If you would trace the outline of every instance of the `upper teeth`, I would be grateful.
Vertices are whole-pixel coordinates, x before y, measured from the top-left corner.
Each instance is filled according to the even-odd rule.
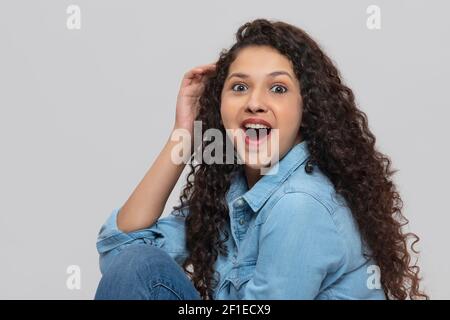
[[[245,125],[245,128],[262,129],[269,129],[271,128],[262,124],[253,124],[249,123]]]

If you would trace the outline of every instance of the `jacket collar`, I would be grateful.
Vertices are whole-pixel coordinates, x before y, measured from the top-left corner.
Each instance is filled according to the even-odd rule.
[[[266,174],[262,176],[250,190],[248,188],[245,173],[242,166],[233,179],[227,197],[227,202],[230,204],[241,197],[245,200],[254,212],[258,212],[271,195],[289,178],[295,170],[307,160],[309,156],[309,152],[306,140],[297,144],[289,150],[287,154],[276,163]]]

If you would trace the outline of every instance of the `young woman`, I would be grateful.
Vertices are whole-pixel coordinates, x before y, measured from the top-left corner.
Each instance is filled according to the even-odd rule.
[[[419,267],[411,264],[408,242],[411,235],[418,242],[417,235],[402,233],[402,226],[408,222],[401,212],[402,201],[391,178],[390,159],[375,149],[375,137],[369,130],[366,115],[356,107],[353,91],[342,83],[337,69],[316,43],[304,31],[287,23],[257,19],[240,27],[236,35],[236,43],[228,50],[222,51],[217,62],[192,69],[184,75],[177,101],[174,129],[194,134],[194,120],[201,121],[203,132],[214,127],[235,143],[234,159],[243,159],[242,163],[193,163],[178,205],[167,217],[160,218],[167,200],[185,165],[174,163],[172,151],[178,142],[169,139],[159,156],[123,206],[114,210],[100,231],[97,244],[102,275],[96,294],[96,299],[387,299],[428,298],[419,288]],[[262,141],[271,152],[276,148],[279,160],[269,166],[267,174],[261,174],[268,162],[249,161],[251,155],[262,153]],[[204,138],[201,143],[204,149],[214,142]],[[229,130],[240,133],[230,137]]]

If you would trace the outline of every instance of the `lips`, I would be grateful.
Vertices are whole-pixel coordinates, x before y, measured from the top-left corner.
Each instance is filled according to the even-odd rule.
[[[250,124],[260,124],[265,126],[269,128],[272,128],[272,125],[268,122],[262,119],[258,118],[246,118],[242,123],[242,127],[246,128],[245,127],[245,125]]]
[[[254,145],[258,145],[264,141],[270,134],[272,126],[268,121],[258,118],[248,118],[243,121],[241,127],[245,134],[245,140],[246,144]]]

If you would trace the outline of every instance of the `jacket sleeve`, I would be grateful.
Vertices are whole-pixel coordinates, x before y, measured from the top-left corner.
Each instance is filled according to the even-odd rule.
[[[115,208],[102,226],[98,234],[96,245],[99,256],[100,271],[102,275],[119,251],[130,245],[140,243],[156,246],[166,251],[180,266],[187,256],[185,242],[185,218],[186,214],[185,210],[174,210],[169,215],[159,218],[151,227],[127,233],[120,230],[117,225],[117,216],[121,208]]]
[[[259,245],[259,252],[253,276],[249,281],[243,291],[243,299],[314,299],[320,292],[325,279],[329,273],[336,275],[344,272],[346,263],[346,250],[342,239],[328,209],[311,195],[304,193],[287,193],[274,206],[268,217],[261,227],[261,235]]]

